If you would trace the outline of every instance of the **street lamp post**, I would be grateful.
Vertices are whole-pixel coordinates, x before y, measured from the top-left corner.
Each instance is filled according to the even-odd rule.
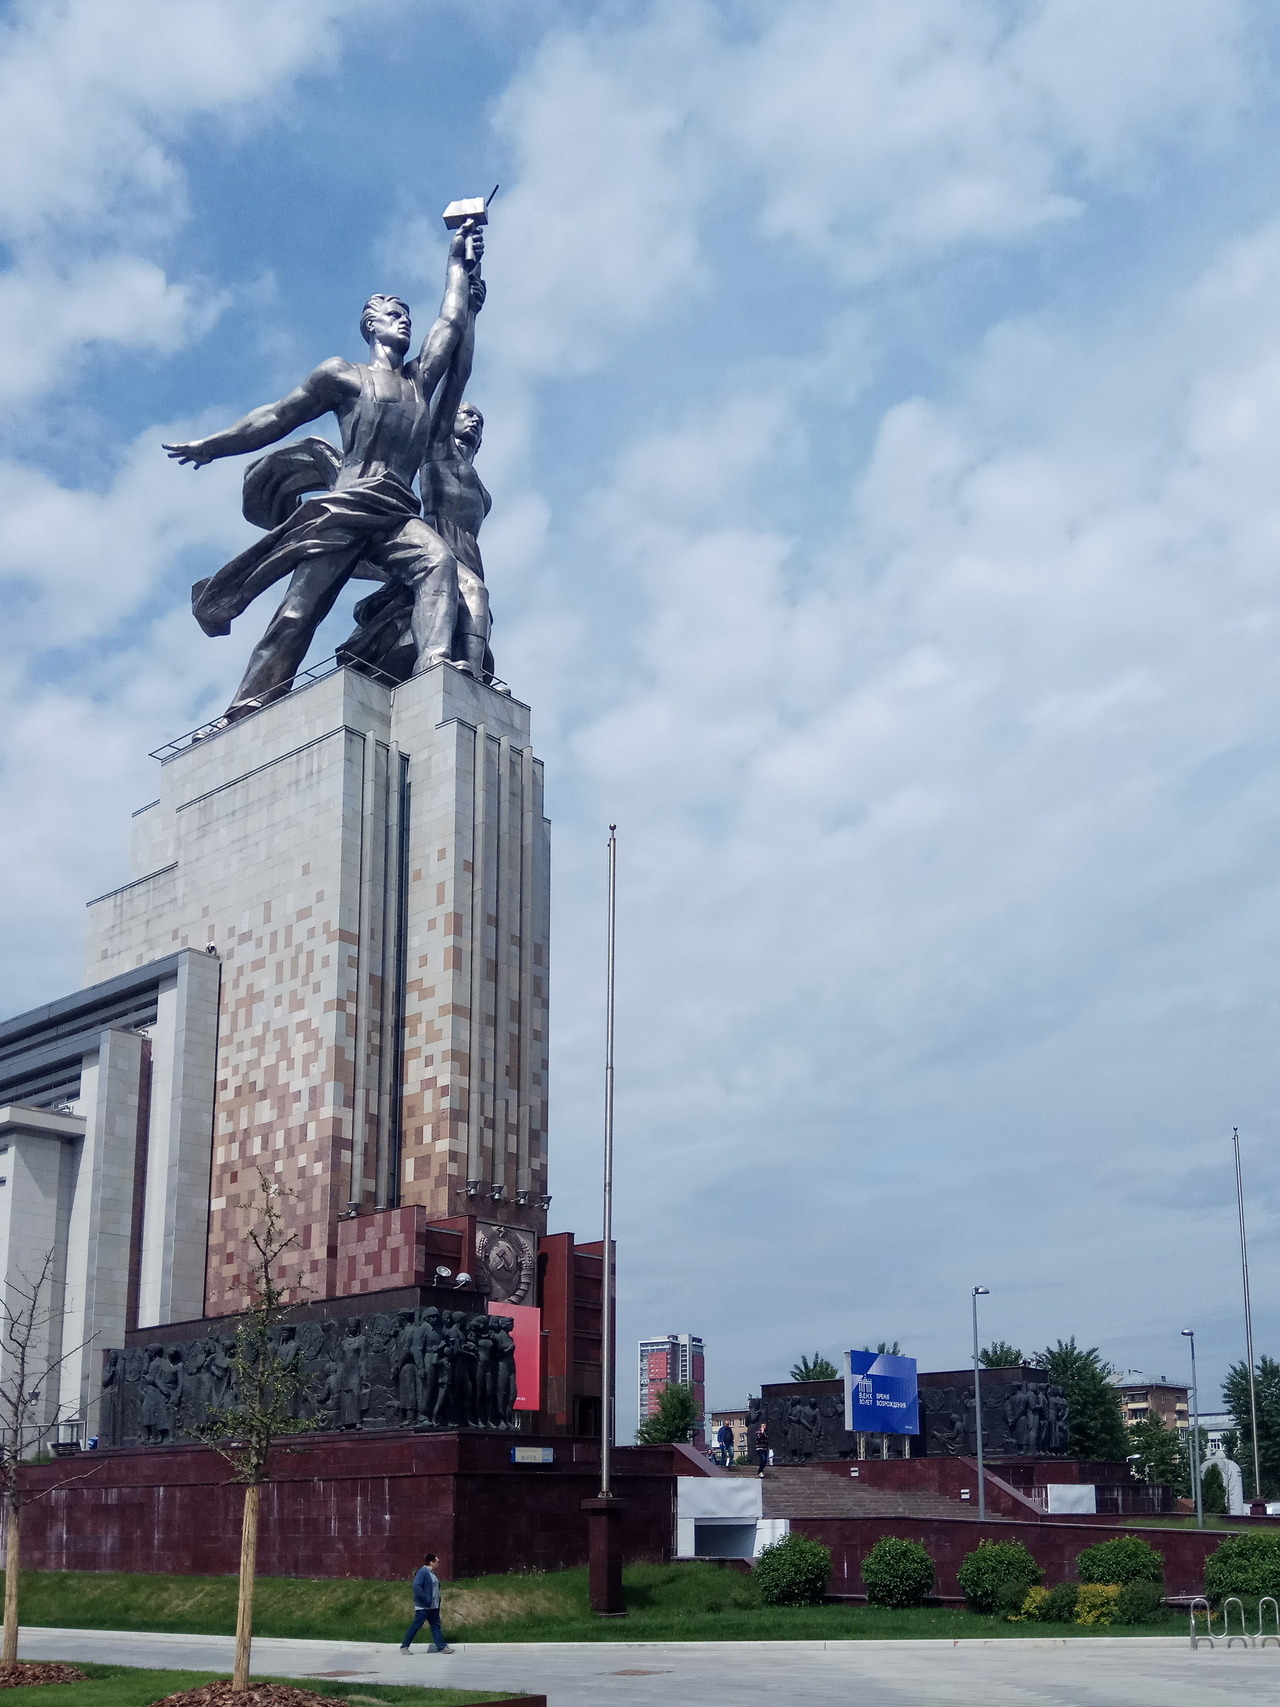
[[[977,1298],[981,1295],[989,1295],[989,1289],[982,1286],[975,1286],[972,1291],[974,1393],[975,1397],[975,1428],[976,1434],[979,1511],[979,1521],[985,1521],[986,1515],[983,1436],[980,1379],[980,1362],[977,1305]]]
[[[1190,1345],[1192,1373],[1192,1475],[1197,1527],[1204,1529],[1200,1464],[1198,1393],[1196,1367],[1194,1330],[1187,1329],[1181,1331],[1183,1337],[1187,1337]]]

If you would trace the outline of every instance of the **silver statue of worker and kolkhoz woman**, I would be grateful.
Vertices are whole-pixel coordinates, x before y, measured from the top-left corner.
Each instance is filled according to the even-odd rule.
[[[299,1374],[294,1412],[338,1431],[411,1428],[421,1431],[464,1428],[507,1429],[515,1428],[516,1376],[513,1317],[428,1306],[343,1317],[330,1317],[275,1325],[269,1330],[274,1354]],[[234,1336],[228,1324],[212,1325],[208,1333],[180,1342],[162,1340],[163,1328],[145,1343],[105,1353],[101,1426],[105,1443],[114,1446],[161,1445],[198,1438],[208,1415],[238,1404],[233,1362]]]
[[[417,356],[410,359],[411,325],[407,304],[394,295],[373,295],[363,309],[359,326],[368,346],[368,361],[324,360],[292,392],[203,439],[164,446],[172,458],[198,468],[217,458],[261,450],[331,412],[337,418],[343,449],[313,436],[282,445],[249,465],[244,475],[243,514],[265,530],[263,537],[193,589],[193,611],[206,634],[223,636],[257,596],[288,576],[284,598],[255,649],[225,717],[234,722],[288,693],[317,629],[350,579],[374,580],[380,586],[355,607],[356,630],[338,651],[338,660],[395,685],[433,664],[447,663],[485,683],[493,683],[489,605],[477,537],[492,502],[473,466],[484,426],[480,411],[463,399],[473,360],[476,317],[486,299],[481,264],[489,198],[452,202],[443,215],[451,233],[443,301]]]

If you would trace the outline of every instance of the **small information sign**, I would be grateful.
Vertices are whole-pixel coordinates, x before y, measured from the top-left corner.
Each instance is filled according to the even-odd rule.
[[[554,1464],[555,1452],[553,1447],[549,1446],[515,1445],[510,1448],[511,1462],[517,1464]]]

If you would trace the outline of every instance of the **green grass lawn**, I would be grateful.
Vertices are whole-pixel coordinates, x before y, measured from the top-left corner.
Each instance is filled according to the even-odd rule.
[[[174,1693],[194,1688],[227,1674],[190,1671],[163,1671],[75,1662],[88,1674],[89,1682],[21,1687],[3,1692],[7,1707],[17,1707],[26,1702],[39,1707],[144,1707]],[[354,1707],[458,1707],[495,1700],[495,1691],[486,1691],[350,1684],[328,1679],[278,1679],[294,1685],[314,1689],[318,1694],[350,1700]]]
[[[468,1642],[807,1639],[1017,1637],[1050,1634],[1173,1634],[1184,1626],[1179,1614],[1149,1626],[1106,1628],[1017,1624],[951,1607],[890,1611],[858,1605],[833,1604],[806,1608],[760,1608],[750,1576],[711,1563],[628,1566],[623,1579],[630,1616],[624,1620],[600,1620],[589,1613],[586,1569],[481,1578],[444,1585],[443,1622],[447,1637]],[[235,1629],[236,1579],[80,1573],[23,1572],[19,1615],[24,1625],[230,1635]],[[261,1579],[257,1583],[254,1633],[264,1636],[398,1642],[411,1613],[407,1584],[357,1580]]]

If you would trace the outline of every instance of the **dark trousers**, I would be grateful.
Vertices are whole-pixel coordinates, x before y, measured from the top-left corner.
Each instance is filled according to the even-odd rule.
[[[769,1448],[757,1448],[756,1452],[758,1467],[761,1472],[767,1467],[769,1455]]]
[[[415,1608],[414,1618],[407,1631],[401,1645],[408,1648],[424,1623],[429,1624],[437,1651],[441,1650],[446,1646],[441,1627],[441,1616],[438,1608]]]

